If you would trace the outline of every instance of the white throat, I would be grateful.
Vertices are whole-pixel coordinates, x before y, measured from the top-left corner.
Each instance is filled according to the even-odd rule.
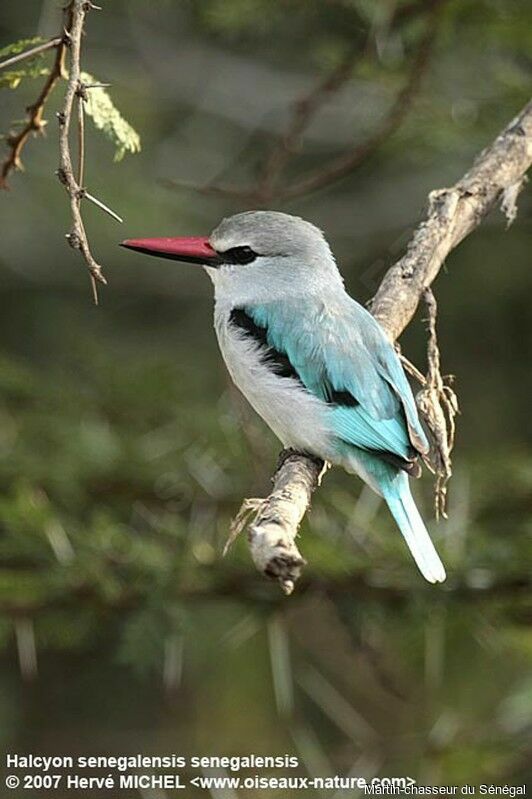
[[[259,304],[301,296],[338,294],[344,292],[343,280],[330,252],[325,252],[309,262],[295,256],[260,257],[251,264],[244,265],[238,264],[224,265],[219,268],[205,267],[214,286],[216,304],[229,304],[233,307],[238,305]]]

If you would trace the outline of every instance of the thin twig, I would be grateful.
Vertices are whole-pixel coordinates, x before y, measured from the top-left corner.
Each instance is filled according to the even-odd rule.
[[[65,61],[66,51],[70,44],[70,37],[68,32],[71,24],[71,4],[65,10],[65,32],[58,40],[55,58],[50,72],[36,101],[27,108],[27,120],[24,126],[18,133],[12,132],[7,136],[7,144],[9,148],[9,152],[2,165],[0,176],[0,188],[9,189],[7,178],[12,171],[22,169],[21,154],[26,143],[32,133],[42,133],[46,122],[43,118],[44,107],[59,79],[66,77],[65,70]]]
[[[285,133],[271,151],[261,169],[261,177],[255,185],[243,187],[213,183],[201,186],[193,182],[165,179],[160,182],[171,189],[192,190],[206,196],[212,196],[260,206],[267,205],[274,200],[281,201],[294,199],[330,185],[345,177],[357,168],[370,156],[398,129],[409,112],[429,63],[437,27],[438,13],[445,0],[431,0],[427,2],[414,2],[406,14],[402,5],[396,8],[388,25],[393,27],[403,18],[428,11],[429,17],[425,33],[421,40],[411,65],[406,84],[399,93],[377,129],[367,139],[341,155],[333,159],[325,166],[284,187],[280,186],[280,178],[283,171],[300,146],[303,134],[322,105],[344,85],[351,75],[356,60],[367,54],[372,39],[369,35],[361,54],[352,50],[336,68],[304,97],[295,103],[291,120]]]
[[[426,386],[427,382],[425,375],[400,352],[398,352],[399,357],[403,366],[404,370],[412,376],[421,386]]]
[[[0,63],[0,71],[24,60],[32,58],[60,45],[62,41],[62,37],[56,37],[46,42],[36,46],[28,50],[13,56]]]
[[[79,186],[82,187],[84,183],[85,146],[84,106],[85,101],[82,92],[80,91],[77,97],[78,127],[78,174],[77,181]]]
[[[300,146],[303,134],[320,108],[332,96],[349,80],[356,62],[360,57],[358,50],[352,49],[332,72],[321,81],[305,96],[295,103],[291,121],[286,131],[272,150],[267,158],[262,170],[262,178],[256,192],[266,200],[270,198],[275,194],[278,181],[287,163]]]
[[[439,5],[435,5],[424,35],[421,40],[411,65],[406,84],[400,92],[375,132],[351,150],[333,159],[330,163],[286,187],[278,196],[284,200],[296,198],[327,187],[349,175],[380,147],[400,126],[407,115],[418,92],[421,82],[428,67],[437,28],[437,12]]]
[[[84,192],[83,188],[75,179],[70,149],[69,134],[74,102],[76,98],[83,103],[84,89],[80,79],[80,71],[81,39],[86,15],[93,5],[85,0],[73,0],[72,9],[70,72],[63,107],[59,117],[60,127],[59,143],[60,149],[60,166],[57,174],[60,181],[65,187],[69,195],[72,219],[72,227],[67,237],[70,246],[79,250],[85,261],[90,274],[95,303],[98,303],[97,283],[107,284],[100,267],[92,255],[81,215],[80,206]],[[84,161],[83,150],[83,140],[79,138],[80,162]]]
[[[123,223],[123,218],[121,217],[109,207],[100,200],[91,194],[85,189],[82,196],[90,201],[102,210],[108,214],[114,219],[120,223]]]
[[[455,434],[455,418],[459,411],[457,396],[449,383],[452,378],[447,377],[447,383],[441,373],[440,353],[437,337],[436,323],[437,319],[437,303],[431,288],[427,287],[422,294],[428,311],[428,340],[427,351],[428,369],[424,387],[417,395],[416,400],[419,409],[430,431],[432,446],[425,463],[435,475],[434,505],[436,518],[447,518],[446,507],[447,485],[452,475],[452,465],[451,454],[454,446]]]
[[[164,178],[159,181],[161,185],[173,190],[182,191],[192,191],[202,195],[253,203],[257,200],[257,192],[256,187],[246,188],[241,188],[237,186],[222,184],[212,184],[200,185],[192,181]]]

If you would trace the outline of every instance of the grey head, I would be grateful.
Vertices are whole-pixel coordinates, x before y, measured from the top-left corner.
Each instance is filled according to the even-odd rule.
[[[215,287],[217,296],[235,294],[242,298],[262,300],[304,291],[319,290],[326,284],[341,284],[341,279],[328,244],[322,232],[314,225],[299,217],[276,211],[248,211],[223,219],[210,236],[209,243],[225,262],[216,269],[207,268]]]
[[[328,250],[323,234],[316,226],[301,218],[277,211],[248,211],[223,219],[210,236],[210,243],[216,251],[222,253],[237,247],[247,247],[260,256],[285,256],[311,254],[317,250],[323,251],[324,247]]]

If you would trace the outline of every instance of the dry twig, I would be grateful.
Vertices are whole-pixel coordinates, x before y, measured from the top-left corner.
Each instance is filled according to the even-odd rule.
[[[85,197],[118,221],[123,221],[118,215],[84,188],[85,144],[84,103],[87,98],[87,91],[102,84],[84,85],[81,80],[81,41],[86,14],[92,9],[100,9],[89,0],[72,0],[64,10],[64,31],[63,35],[17,55],[0,64],[0,68],[34,56],[54,47],[56,51],[54,63],[38,98],[34,104],[28,107],[28,120],[19,133],[11,133],[7,140],[9,151],[1,170],[0,187],[7,188],[7,178],[11,171],[22,168],[20,157],[23,148],[32,132],[41,133],[46,123],[43,119],[44,107],[59,78],[67,78],[67,86],[62,110],[57,114],[59,125],[60,164],[56,175],[69,193],[72,219],[72,227],[66,238],[70,246],[80,251],[87,265],[91,278],[94,300],[98,303],[97,283],[106,284],[101,268],[91,253],[80,210],[81,200]],[[74,175],[73,160],[70,148],[70,129],[75,102],[77,107],[77,130],[78,154],[76,176]],[[70,50],[70,71],[66,75],[65,64],[67,50]]]
[[[306,563],[299,551],[295,542],[296,533],[305,512],[310,503],[312,493],[319,484],[326,467],[322,460],[290,450],[286,450],[281,453],[280,461],[274,479],[273,490],[267,499],[245,499],[239,512],[232,523],[228,540],[224,548],[224,555],[238,535],[243,531],[251,515],[252,520],[248,528],[248,539],[252,556],[257,569],[269,578],[277,580],[286,595],[292,593],[295,583],[300,576],[302,568]],[[294,530],[294,535],[285,535],[285,530]]]
[[[329,186],[352,173],[356,169],[384,143],[400,126],[407,115],[416,96],[429,63],[437,27],[437,12],[440,4],[436,4],[433,8],[425,31],[411,64],[407,81],[378,127],[367,139],[314,172],[293,183],[280,192],[280,200],[293,199]]]
[[[428,211],[425,219],[415,231],[404,256],[388,270],[373,301],[371,311],[393,342],[398,337],[411,320],[422,297],[429,305],[429,327],[428,376],[420,380],[426,385],[420,407],[425,406],[425,419],[432,415],[436,449],[441,460],[440,497],[444,497],[446,484],[450,473],[450,450],[454,433],[454,397],[442,381],[435,332],[436,307],[430,288],[447,256],[485,217],[497,202],[505,198],[509,189],[522,184],[527,171],[532,164],[532,100],[478,157],[466,175],[451,188],[435,191],[430,194]],[[302,453],[291,453],[289,458],[282,461],[274,476],[272,493],[260,504],[259,516],[251,525],[248,536],[253,559],[265,575],[275,577],[284,588],[287,580],[292,588],[296,574],[277,568],[279,551],[293,551],[299,523],[309,506],[312,492],[318,482],[316,461]],[[280,516],[275,513],[279,491],[284,499],[286,513]],[[264,535],[273,526],[275,534],[272,547]],[[510,211],[513,218],[515,210],[513,202]],[[446,411],[447,419],[440,417]]]
[[[319,110],[350,78],[355,64],[359,57],[357,50],[351,50],[335,69],[321,81],[305,96],[295,103],[290,123],[287,129],[275,147],[273,147],[262,168],[262,177],[256,189],[257,198],[266,203],[277,195],[279,181],[283,171],[293,155],[299,150],[304,133]]]
[[[71,9],[72,21],[70,32],[71,43],[70,48],[71,53],[69,77],[62,110],[58,116],[60,129],[59,139],[60,153],[60,164],[57,174],[60,181],[65,187],[69,195],[72,219],[72,227],[67,236],[67,240],[71,247],[80,251],[85,261],[90,274],[93,291],[94,301],[98,303],[97,283],[106,284],[101,268],[94,258],[89,245],[80,209],[81,201],[86,192],[81,184],[84,170],[84,129],[82,105],[86,96],[86,87],[81,83],[80,74],[81,39],[86,15],[94,5],[86,0],[73,0]],[[78,180],[74,175],[73,162],[70,149],[69,135],[74,104],[77,99],[78,106],[78,139],[79,147]]]
[[[392,28],[404,17],[427,12],[429,16],[426,29],[411,64],[406,84],[399,93],[377,128],[367,139],[313,172],[284,186],[280,185],[280,179],[287,164],[298,150],[304,133],[323,104],[342,88],[349,79],[356,62],[360,57],[366,55],[370,47],[371,33],[361,53],[352,50],[334,70],[305,96],[294,104],[291,120],[284,134],[268,155],[260,171],[261,176],[255,185],[244,187],[214,183],[202,186],[189,182],[165,179],[160,182],[169,188],[193,190],[207,196],[219,197],[262,206],[277,201],[290,200],[326,187],[349,175],[370,156],[399,128],[411,107],[429,63],[434,39],[436,33],[439,10],[445,0],[430,0],[429,4],[413,3],[406,15],[404,7],[397,7],[389,23]]]
[[[56,48],[55,58],[50,72],[36,101],[27,108],[27,118],[26,122],[19,132],[12,132],[7,136],[8,154],[2,164],[0,176],[0,188],[6,189],[10,187],[7,181],[9,174],[13,171],[22,169],[21,154],[31,134],[42,134],[46,123],[43,117],[45,105],[60,78],[66,78],[65,63],[66,52],[70,44],[69,30],[71,23],[71,11],[69,6],[65,11],[65,29],[62,36],[51,40],[45,44],[20,54],[2,63],[0,67],[6,67],[17,61],[31,57],[47,49]]]
[[[428,313],[428,337],[427,352],[428,369],[426,377],[412,364],[404,356],[400,356],[406,371],[410,373],[422,386],[416,398],[418,408],[431,433],[431,450],[424,459],[426,465],[435,476],[434,503],[436,518],[442,517],[447,518],[446,507],[447,485],[452,475],[451,453],[454,446],[455,434],[455,418],[459,411],[457,397],[452,387],[452,376],[441,376],[440,355],[436,331],[437,311],[437,303],[431,288],[427,287],[422,294]]]
[[[62,37],[57,37],[35,46],[25,51],[12,56],[0,63],[0,70],[2,70],[12,66],[25,60],[30,59],[60,45],[62,41]]]

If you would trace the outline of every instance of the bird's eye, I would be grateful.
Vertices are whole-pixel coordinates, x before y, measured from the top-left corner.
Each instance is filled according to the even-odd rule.
[[[237,264],[247,264],[252,262],[257,258],[258,254],[252,250],[252,248],[248,246],[240,246],[229,249],[220,254],[226,263]]]

